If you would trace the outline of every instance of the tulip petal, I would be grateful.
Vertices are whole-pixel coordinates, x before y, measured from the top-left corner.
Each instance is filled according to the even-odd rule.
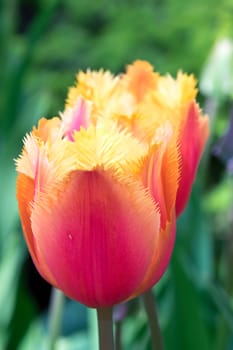
[[[62,183],[54,190],[41,196],[39,201],[35,203],[32,215],[32,226],[38,245],[43,253],[51,272],[55,277],[60,288],[70,297],[92,307],[112,305],[129,298],[143,279],[154,254],[155,244],[159,230],[160,222],[160,216],[152,199],[138,183],[121,179],[118,175],[114,175],[101,169],[93,171],[80,171],[74,172]]]
[[[86,128],[87,128],[90,123],[91,103],[90,101],[86,101],[81,97],[79,97],[76,102],[75,106],[72,108],[68,108],[61,114],[62,122],[64,129],[64,133],[70,141],[73,141],[73,135],[74,131],[79,131],[81,127]]]
[[[151,288],[157,283],[164,273],[167,267],[171,257],[173,250],[175,241],[176,233],[176,217],[174,214],[170,222],[167,222],[166,228],[159,233],[156,245],[156,250],[151,265],[148,269],[148,273],[145,278],[146,279],[143,283],[145,288]]]
[[[174,208],[178,188],[179,180],[179,155],[175,143],[174,139],[165,138],[163,142],[154,150],[152,146],[152,148],[145,163],[144,167],[142,170],[142,176],[143,184],[149,189],[151,194],[158,206],[160,210],[161,216],[161,228],[164,230],[167,224],[167,221],[171,221],[171,214]]]
[[[25,136],[24,143],[24,147],[22,155],[16,160],[17,170],[18,172],[26,175],[35,181],[34,184],[34,195],[41,191],[52,182],[60,180],[68,173],[75,168],[75,163],[76,159],[75,155],[71,156],[69,147],[71,143],[63,139],[58,138],[52,143],[49,142],[45,143],[33,134]]]
[[[100,121],[96,126],[92,126],[86,130],[81,128],[80,132],[74,134],[74,141],[70,146],[70,153],[76,155],[76,170],[92,170],[99,166],[103,166],[104,169],[114,169],[119,172],[123,172],[126,174],[134,175],[138,172],[139,164],[147,152],[147,147],[141,143],[126,130],[120,130],[117,124],[111,122],[102,124]]]
[[[154,99],[159,105],[162,104],[166,108],[170,107],[174,111],[178,108],[183,106],[183,105],[191,102],[196,97],[197,91],[196,85],[196,81],[193,75],[189,75],[179,72],[176,80],[169,75],[164,76],[159,78],[157,85],[157,88],[154,94]]]
[[[176,218],[174,213],[173,213],[171,222],[167,222],[165,229],[160,231],[159,235],[157,236],[156,247],[153,258],[150,265],[149,264],[148,269],[142,282],[139,286],[134,295],[135,297],[143,293],[147,290],[153,287],[160,279],[164,273],[169,263],[172,253],[174,246],[176,234]]]
[[[54,142],[57,138],[62,136],[61,133],[61,120],[57,117],[55,117],[51,119],[41,118],[36,129],[34,126],[33,129],[32,133],[34,137],[39,139],[44,142]]]
[[[30,216],[31,216],[32,203],[34,196],[34,181],[27,176],[23,174],[19,174],[17,178],[17,186],[16,191],[18,202],[21,221],[24,235],[30,253],[33,261],[36,267],[39,272],[47,281],[55,286],[57,285],[55,280],[51,273],[46,265],[44,260],[40,253],[32,232]]]
[[[200,115],[200,112],[197,104],[193,101],[189,106],[187,110],[187,114],[185,122],[183,126],[180,131],[180,147],[181,161],[180,172],[181,172],[179,188],[178,190],[176,204],[176,214],[179,216],[184,209],[189,197],[191,191],[191,187],[195,177],[196,172],[203,149],[207,138],[209,133],[208,118]]]
[[[77,99],[81,96],[87,100],[92,101],[95,107],[102,108],[109,103],[107,102],[113,93],[119,79],[118,77],[114,77],[109,71],[98,70],[100,71],[92,71],[88,70],[87,72],[80,71],[77,76],[77,82],[76,86],[70,88],[68,94],[66,104],[66,108],[69,107],[73,108],[75,106]]]
[[[153,91],[156,87],[159,74],[154,72],[153,70],[153,66],[150,65],[147,61],[143,61],[137,60],[131,65],[127,66],[127,71],[125,75],[123,77],[123,81],[125,81],[129,90],[134,95],[137,102],[139,102],[143,100],[143,99],[149,90]]]

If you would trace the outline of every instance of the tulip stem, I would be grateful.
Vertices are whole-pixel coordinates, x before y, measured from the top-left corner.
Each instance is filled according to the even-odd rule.
[[[115,324],[115,345],[116,349],[114,350],[121,350],[121,337],[122,325],[122,321],[117,321]]]
[[[55,344],[60,332],[62,315],[64,303],[65,298],[63,293],[55,288],[52,289],[52,290],[50,302],[49,313],[48,335],[48,350],[55,350]]]
[[[100,307],[98,308],[97,309],[98,325],[99,343],[99,350],[114,350],[113,328],[112,311],[112,307]]]
[[[145,293],[144,292],[143,299],[144,305],[148,320],[151,336],[152,349],[157,350],[164,350],[162,333],[159,324],[159,322],[157,314],[157,310],[154,297],[152,293],[152,290],[150,290]]]

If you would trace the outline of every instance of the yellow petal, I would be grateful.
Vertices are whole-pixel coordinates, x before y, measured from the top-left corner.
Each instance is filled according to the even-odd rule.
[[[77,98],[81,95],[86,99],[92,101],[94,106],[98,108],[102,108],[113,92],[117,83],[119,78],[114,76],[108,71],[102,71],[104,70],[96,71],[91,71],[89,70],[85,73],[80,71],[77,76],[77,82],[76,86],[70,88],[68,94],[66,103],[66,107],[72,107],[76,104]]]
[[[76,170],[92,170],[98,167],[102,167],[105,169],[113,169],[120,172],[128,173],[132,175],[138,172],[138,167],[141,160],[147,152],[147,147],[141,143],[134,137],[125,130],[121,131],[116,124],[108,123],[104,124],[100,123],[95,126],[92,126],[86,130],[81,128],[80,132],[74,134],[74,142],[70,146],[71,153],[76,154]]]

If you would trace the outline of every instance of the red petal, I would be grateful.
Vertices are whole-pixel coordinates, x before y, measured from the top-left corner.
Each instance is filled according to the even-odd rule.
[[[203,149],[209,132],[208,125],[208,118],[200,115],[200,112],[197,104],[193,101],[189,106],[185,123],[180,133],[180,144],[181,162],[180,171],[181,171],[179,187],[177,195],[176,206],[176,214],[180,215],[184,209],[189,197],[191,191],[191,187],[195,178],[196,172]]]
[[[114,177],[109,173],[97,170],[90,172],[75,172],[59,187],[58,192],[54,191],[36,204],[32,216],[32,227],[40,248],[52,273],[55,277],[59,287],[70,297],[92,307],[112,305],[120,302],[130,297],[143,279],[154,254],[155,244],[159,230],[159,215],[152,200],[138,184],[123,181]]]
[[[176,231],[176,218],[173,212],[173,216],[171,222],[167,222],[166,228],[160,231],[159,235],[157,236],[156,247],[152,261],[148,269],[144,279],[138,289],[135,293],[135,297],[143,293],[147,290],[151,288],[157,283],[164,273],[169,263],[173,250],[175,241]]]

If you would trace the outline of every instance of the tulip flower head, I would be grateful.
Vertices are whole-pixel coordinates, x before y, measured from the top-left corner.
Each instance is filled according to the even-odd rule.
[[[138,61],[127,67],[126,73],[113,77],[110,72],[96,71],[78,72],[76,85],[69,90],[65,108],[58,118],[48,119],[42,118],[30,134],[25,137],[23,151],[17,162],[17,196],[24,235],[32,258],[40,274],[50,283],[60,289],[68,296],[90,307],[110,306],[132,298],[148,290],[160,279],[167,267],[173,248],[175,236],[176,218],[183,210],[187,202],[196,171],[208,134],[208,118],[202,115],[195,98],[197,92],[194,77],[179,72],[175,80],[170,76],[160,76],[148,62]]]

